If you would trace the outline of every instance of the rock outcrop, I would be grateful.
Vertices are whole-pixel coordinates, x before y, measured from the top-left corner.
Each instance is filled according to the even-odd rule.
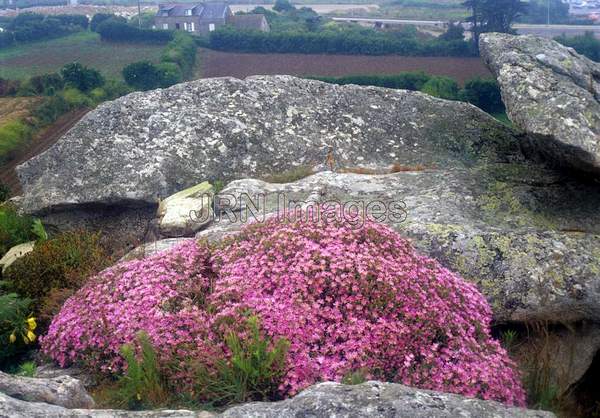
[[[600,202],[600,191],[591,186],[582,186],[556,173],[526,164],[489,164],[469,169],[440,169],[380,175],[323,172],[290,184],[272,184],[253,179],[233,181],[214,198],[219,211],[214,223],[197,235],[214,241],[239,229],[243,223],[291,207],[297,207],[310,203],[341,202],[364,210],[370,202],[379,202],[387,206],[395,202],[402,205],[407,216],[385,216],[380,219],[411,239],[420,251],[439,260],[448,267],[476,284],[491,303],[496,321],[523,321],[542,320],[557,321],[600,320],[600,292],[597,285],[600,279],[600,216],[593,202]],[[253,216],[248,210],[258,206],[258,216]],[[568,202],[578,202],[575,208]]]
[[[559,165],[600,175],[600,64],[592,61],[555,41],[533,36],[516,36],[505,34],[491,33],[482,35],[480,39],[480,50],[482,56],[491,70],[497,77],[509,117],[517,126],[531,134],[536,147]]]
[[[16,399],[32,402],[41,402],[66,408],[93,408],[95,404],[93,400],[89,395],[80,381],[69,376],[61,376],[53,378],[34,378],[11,375],[0,372],[0,393],[4,394]],[[0,407],[0,416],[2,416],[2,412]]]
[[[340,86],[286,76],[258,76],[241,80],[230,78],[200,80],[176,85],[167,89],[134,93],[102,105],[88,114],[47,151],[17,168],[24,193],[23,206],[28,213],[88,205],[138,206],[155,204],[158,200],[203,181],[226,180],[282,172],[295,166],[323,164],[331,150],[337,166],[377,165],[382,166],[398,163],[407,166],[428,166],[467,165],[481,159],[506,160],[520,156],[520,144],[512,131],[471,105],[437,99],[419,92],[352,86]]]
[[[279,402],[269,403],[252,403],[230,408],[221,415],[225,418],[269,418],[306,416],[322,418],[329,417],[347,417],[382,418],[387,417],[410,418],[441,418],[462,417],[466,418],[553,417],[553,413],[542,411],[535,411],[518,408],[509,408],[499,403],[466,398],[456,395],[416,389],[393,383],[369,382],[358,385],[348,386],[330,382],[325,382],[314,386],[302,392],[294,398]]]
[[[551,418],[555,415],[549,412],[507,407],[497,402],[471,399],[455,395],[416,389],[397,384],[374,382],[369,382],[359,385],[349,386],[328,382],[319,384],[305,390],[295,397],[281,402],[265,403],[252,403],[233,407],[218,415],[204,411],[169,410],[139,411],[68,409],[40,402],[25,402],[0,393],[0,416],[25,416],[33,418],[44,418],[50,416],[58,418],[67,417],[100,417],[104,418],[135,417],[206,418],[219,416],[225,418],[249,417],[274,418],[288,418],[306,416],[318,418],[337,417],[357,417],[382,418],[386,417],[411,418],[442,418],[446,417],[483,418],[519,418],[523,417],[540,418]]]

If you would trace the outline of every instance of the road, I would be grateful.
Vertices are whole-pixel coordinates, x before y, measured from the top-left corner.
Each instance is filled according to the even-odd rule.
[[[562,25],[520,24],[516,24],[512,26],[521,34],[533,34],[545,37],[552,38],[564,34],[568,36],[573,36],[582,34],[588,31],[594,32],[596,37],[600,39],[600,25]],[[443,27],[448,23],[444,21],[418,20],[389,19],[381,18],[339,17],[341,18],[334,17],[333,20],[343,22],[343,21],[369,24],[402,25],[412,25],[426,27]]]

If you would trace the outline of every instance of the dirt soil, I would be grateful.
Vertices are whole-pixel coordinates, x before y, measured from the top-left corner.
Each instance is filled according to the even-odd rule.
[[[434,57],[374,56],[340,55],[281,54],[233,53],[201,49],[199,53],[199,69],[197,73],[197,78],[232,76],[238,78],[244,78],[251,75],[268,75],[281,74],[303,76],[381,75],[392,74],[408,71],[423,71],[429,74],[448,76],[453,78],[462,84],[467,80],[478,76],[491,78],[491,74],[480,58]]]

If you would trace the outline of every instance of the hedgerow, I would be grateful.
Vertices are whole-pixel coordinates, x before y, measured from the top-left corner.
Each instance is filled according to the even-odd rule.
[[[74,363],[119,375],[125,366],[120,350],[124,344],[135,344],[138,332],[145,332],[156,351],[162,373],[178,393],[187,391],[202,399],[202,385],[198,386],[198,371],[215,378],[232,359],[228,345],[233,334],[242,343],[252,336],[245,325],[250,317],[260,322],[260,334],[273,345],[285,340],[285,365],[276,383],[276,392],[271,398],[289,396],[314,383],[325,380],[340,380],[359,373],[365,377],[500,401],[510,405],[524,405],[525,397],[515,366],[499,343],[490,336],[491,310],[485,299],[474,286],[433,260],[415,253],[409,243],[388,227],[369,221],[360,228],[336,221],[273,220],[249,226],[235,237],[212,249],[201,243],[191,242],[148,258],[120,264],[99,274],[65,303],[42,341],[43,351],[64,367]]]

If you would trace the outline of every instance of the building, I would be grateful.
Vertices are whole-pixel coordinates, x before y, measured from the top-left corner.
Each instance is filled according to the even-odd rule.
[[[228,24],[240,30],[252,30],[269,31],[269,26],[264,15],[258,14],[234,15],[229,7],[226,3],[216,2],[208,2],[204,3],[181,3],[159,4],[159,8],[154,20],[154,25],[156,29],[171,30],[183,30],[196,33],[205,34],[215,30],[220,27]]]
[[[224,3],[208,2],[210,3],[159,4],[159,9],[155,17],[154,23],[157,29],[172,30],[183,30],[198,33],[207,33],[214,30],[219,27],[224,25],[230,20],[233,15],[228,5]]]

